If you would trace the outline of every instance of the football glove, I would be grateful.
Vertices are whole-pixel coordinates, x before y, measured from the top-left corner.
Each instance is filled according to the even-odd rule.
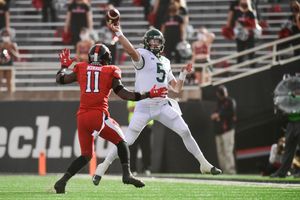
[[[74,59],[71,59],[70,56],[70,50],[66,48],[64,49],[63,49],[59,55],[61,66],[63,68],[67,68],[73,63]]]
[[[151,98],[160,97],[164,97],[162,98],[166,97],[167,93],[168,95],[168,89],[166,87],[156,88],[156,85],[154,85],[151,89],[149,93],[149,97]]]

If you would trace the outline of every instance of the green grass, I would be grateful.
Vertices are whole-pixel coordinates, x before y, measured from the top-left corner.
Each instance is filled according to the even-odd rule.
[[[132,186],[122,184],[121,177],[113,177],[105,176],[98,187],[94,186],[91,182],[91,178],[87,176],[76,176],[69,181],[66,189],[67,193],[58,195],[54,193],[53,186],[55,182],[60,176],[50,175],[42,177],[40,176],[30,176],[26,175],[14,176],[2,175],[0,178],[0,200],[13,200],[17,199],[24,200],[30,199],[43,200],[53,199],[66,200],[74,200],[105,199],[109,200],[116,199],[140,200],[144,199],[163,200],[173,200],[180,199],[184,200],[193,199],[220,199],[224,200],[237,199],[263,199],[261,200],[270,199],[274,200],[279,199],[300,199],[300,185],[291,184],[269,185],[265,186],[263,185],[257,186],[244,183],[234,182],[236,183],[222,181],[214,183],[209,183],[205,180],[200,181],[190,180],[184,182],[175,180],[165,179],[145,179],[146,187],[137,189]]]

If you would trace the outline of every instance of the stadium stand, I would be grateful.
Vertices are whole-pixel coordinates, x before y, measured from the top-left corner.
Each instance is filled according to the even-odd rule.
[[[63,45],[60,37],[55,35],[57,28],[63,28],[66,10],[63,1],[59,1],[58,7],[59,21],[54,23],[53,22],[43,23],[41,13],[31,6],[31,0],[20,0],[13,2],[10,9],[11,15],[11,25],[16,31],[16,40],[19,46],[22,61],[15,64],[15,76],[16,92],[41,91],[79,91],[75,85],[59,87],[54,83],[54,76],[59,66],[57,55],[60,50],[65,47],[69,48],[74,52],[74,47],[69,45]],[[236,56],[236,46],[234,41],[225,40],[221,33],[221,28],[225,25],[230,1],[222,0],[187,0],[190,18],[190,24],[196,29],[203,25],[216,34],[216,39],[212,48],[212,60],[216,60],[215,65],[220,65],[224,63],[234,64]],[[148,27],[148,22],[143,19],[143,7],[134,7],[131,0],[123,0],[121,6],[117,8],[120,9],[123,31],[137,48],[140,44],[142,36]],[[289,7],[288,1],[281,1],[280,5],[282,9],[281,12],[271,12],[272,5],[265,0],[261,0],[258,7],[262,19],[266,20],[269,25],[261,39],[257,42],[256,46],[270,42],[278,38],[277,34],[280,29],[281,25],[286,19],[288,15]],[[92,5],[94,24],[94,29],[99,31],[100,22],[103,17],[100,6],[107,0],[91,0]],[[134,72],[128,59],[121,67],[123,73],[124,81],[126,85],[133,86],[134,78]],[[272,54],[272,44],[264,48],[256,49],[256,54],[260,56]],[[238,66],[233,69],[226,69],[224,73],[227,73],[226,79],[229,71],[233,74],[248,72],[250,69]],[[220,73],[217,68],[213,73],[213,81],[220,81],[223,77],[218,76]],[[270,63],[272,56],[265,59],[260,59],[261,65]],[[198,89],[198,87],[189,86],[185,90],[191,90]],[[178,72],[180,65],[175,65],[174,71]],[[190,41],[191,42],[197,38],[195,34]],[[119,47],[119,54],[123,53]],[[254,73],[260,70],[252,71]]]

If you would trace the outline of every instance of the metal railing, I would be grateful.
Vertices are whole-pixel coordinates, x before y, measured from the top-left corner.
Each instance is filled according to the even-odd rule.
[[[240,78],[269,69],[275,65],[281,64],[285,64],[300,59],[300,56],[293,56],[293,52],[296,50],[300,50],[300,45],[293,46],[291,45],[293,40],[300,40],[300,34],[299,34],[264,44],[254,48],[237,53],[214,60],[208,63],[195,65],[196,69],[198,67],[202,68],[205,73],[202,73],[202,78],[205,78],[209,73],[211,77],[209,81],[201,84],[202,88],[209,85],[217,85]],[[225,68],[220,69],[220,68],[215,69],[211,72],[209,69],[213,66],[226,62],[230,60],[236,59],[240,56],[246,56],[252,53],[264,50],[268,50],[268,53],[258,56],[251,60],[246,60],[243,62],[235,64]],[[255,68],[248,67],[252,64],[256,64]],[[279,50],[280,45],[289,47],[281,48]],[[289,58],[281,58],[286,55]],[[244,68],[246,70],[240,70]]]
[[[202,68],[202,71],[207,72],[207,73],[202,73],[202,80],[205,80],[207,74],[211,76],[210,80],[201,84],[201,87],[205,87],[209,85],[216,85],[221,84],[240,78],[254,74],[269,69],[274,65],[283,64],[300,59],[300,56],[291,56],[294,50],[300,49],[300,45],[287,47],[279,50],[277,45],[288,44],[295,39],[300,39],[300,34],[265,44],[242,52],[237,53],[214,60],[206,64],[195,64],[194,68]],[[75,85],[64,87],[58,87],[55,83],[54,77],[59,67],[59,62],[34,62],[24,63],[20,62],[15,64],[16,84],[17,84],[16,91],[45,91],[78,90],[79,88]],[[268,49],[267,53],[261,55],[251,60],[247,60],[241,63],[233,64],[226,68],[215,68],[212,73],[210,70],[211,66],[215,66],[223,62],[235,63],[233,60],[242,55],[247,55],[251,53],[259,51],[264,49]],[[125,85],[133,89],[135,79],[134,76],[134,67],[130,64],[122,65],[120,67],[122,71]],[[173,64],[172,69],[175,76],[179,74],[181,67],[186,64]],[[198,89],[198,86],[186,86],[185,89],[188,90]],[[280,56],[286,55],[288,52],[288,58],[282,59],[276,59]],[[249,65],[254,64],[258,65],[254,68],[250,68]],[[39,76],[45,76],[42,78]]]

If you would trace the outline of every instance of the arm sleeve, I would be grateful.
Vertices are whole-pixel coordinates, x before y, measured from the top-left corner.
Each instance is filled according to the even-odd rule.
[[[136,62],[132,60],[133,63],[135,68],[138,70],[142,69],[144,67],[145,63],[144,57],[141,55],[140,58],[140,60]]]
[[[121,98],[125,100],[138,101],[142,99],[150,97],[149,96],[149,94],[143,95],[137,92],[135,92],[131,91],[124,87],[121,81],[121,79],[118,79],[114,78],[113,80],[112,87],[115,93]]]

